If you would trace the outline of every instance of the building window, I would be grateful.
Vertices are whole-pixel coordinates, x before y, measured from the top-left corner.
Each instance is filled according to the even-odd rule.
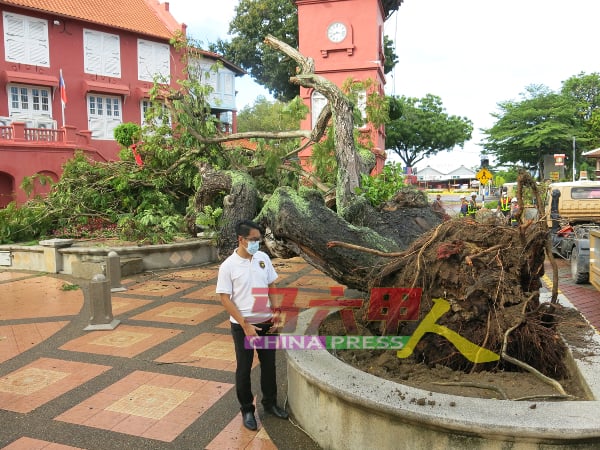
[[[170,74],[170,48],[168,44],[159,43],[140,39],[138,39],[138,79],[144,81],[153,81],[156,75],[168,81]]]
[[[85,73],[121,78],[120,50],[120,37],[116,35],[84,29],[84,69]]]
[[[27,118],[52,117],[50,90],[46,87],[17,85],[12,84],[8,85],[9,95],[10,104],[9,113],[11,117],[20,118]]]
[[[362,90],[357,93],[357,107],[360,113],[360,116],[362,120],[364,125],[367,119],[367,95],[366,91]]]
[[[141,116],[141,123],[144,125],[153,125],[157,127],[165,125],[170,126],[171,123],[168,110],[164,103],[156,100],[153,102],[148,99],[143,99],[140,104]],[[154,105],[155,110],[151,110]]]
[[[48,67],[50,66],[49,57],[48,23],[44,20],[29,17],[3,11],[4,37],[5,57],[6,61]]]
[[[87,95],[89,131],[91,130],[93,139],[114,140],[114,130],[118,125],[122,123],[121,104],[121,99],[118,97],[92,94]]]
[[[188,68],[188,74],[191,79],[196,79],[201,85],[210,87],[212,90],[208,96],[209,103],[213,108],[224,109],[235,109],[235,74],[228,69],[217,64],[212,64],[205,59],[191,59]]]
[[[327,99],[320,93],[314,90],[311,96],[311,108],[312,122],[311,127],[314,128],[317,122],[317,120],[321,112],[327,103]]]
[[[219,95],[224,105],[235,105],[235,79],[234,74],[228,71],[221,69],[218,74],[218,79],[217,90],[216,94]]]
[[[219,127],[221,132],[228,134],[233,132],[233,113],[230,111],[225,111],[218,114],[217,118],[219,121]]]

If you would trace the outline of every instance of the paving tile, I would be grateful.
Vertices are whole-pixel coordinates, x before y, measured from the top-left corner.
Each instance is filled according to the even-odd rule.
[[[272,261],[273,265],[275,269],[278,274],[296,274],[301,270],[307,267],[306,263],[300,256],[295,258],[285,259],[276,259]]]
[[[197,325],[223,312],[224,308],[219,305],[177,302],[169,302],[130,318],[136,320],[160,322],[191,325]]]
[[[132,286],[128,286],[128,293],[132,294],[149,296],[154,297],[167,297],[187,289],[195,286],[195,283],[178,281],[149,280]]]
[[[247,429],[243,426],[241,414],[238,414],[204,449],[208,450],[237,449],[252,449],[277,450],[277,448],[262,425],[258,414],[255,415],[258,426],[258,431],[252,431]]]
[[[215,280],[216,284],[217,270],[213,267],[199,267],[191,269],[187,270],[181,270],[177,271],[174,275],[174,279],[181,280],[193,280],[194,282]]]
[[[83,450],[78,447],[74,447],[31,438],[26,437],[22,437],[7,446],[3,447],[2,450]]]
[[[201,300],[215,302],[221,304],[220,301],[219,294],[216,293],[216,285],[210,285],[188,293],[180,298],[186,299]]]
[[[17,412],[26,413],[71,390],[110,369],[110,367],[94,364],[75,362],[46,358],[41,358],[29,364],[0,378],[0,409]]]
[[[286,285],[286,287],[311,288],[323,289],[329,291],[330,287],[335,287],[339,286],[339,283],[329,278],[322,275],[307,275],[303,276],[296,280]]]
[[[217,325],[216,328],[224,329],[229,330],[231,329],[231,323],[229,319],[226,319],[226,320]]]
[[[65,321],[58,321],[54,322],[43,322],[27,324],[0,326],[0,363],[5,361],[36,346],[69,324]]]
[[[179,389],[174,389],[158,386],[153,383],[152,385],[142,385],[106,408],[106,410],[152,419],[159,420],[178,406],[191,396],[192,392]]]
[[[65,281],[46,276],[42,276],[29,279],[21,283],[10,283],[2,285],[2,295],[0,299],[0,320],[9,320],[53,317],[58,316],[73,316],[79,314],[84,304],[83,293],[79,290],[66,291],[61,289]]]
[[[183,332],[178,330],[148,327],[131,326],[122,324],[113,330],[101,331],[92,331],[78,338],[71,340],[59,348],[65,350],[123,357],[133,357]]]
[[[570,303],[581,312],[586,319],[597,331],[600,330],[600,292],[590,285],[576,285],[570,275],[570,269],[567,262],[558,260],[557,263],[559,266],[559,274],[565,274],[565,277],[559,279],[558,291],[567,297]],[[551,276],[552,271],[548,270],[542,278],[543,284],[550,290],[553,284]]]
[[[111,295],[111,301],[113,316],[117,317],[122,314],[144,306],[153,302],[150,300],[143,300],[130,298],[126,298],[121,296],[115,295]]]
[[[201,415],[232,388],[233,384],[140,371],[136,371],[55,418],[55,420],[78,424],[168,442],[172,441],[192,423],[198,419]],[[81,414],[91,410],[98,411],[82,419]]]
[[[203,333],[156,359],[157,362],[175,364],[179,364],[213,369],[218,370],[235,371],[235,352],[232,337],[227,334]],[[259,363],[256,357],[254,360],[253,367]]]

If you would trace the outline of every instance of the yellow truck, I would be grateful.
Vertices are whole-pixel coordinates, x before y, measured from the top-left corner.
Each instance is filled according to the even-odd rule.
[[[553,183],[549,187],[550,193],[547,197],[546,212],[552,245],[553,254],[566,259],[570,260],[572,279],[577,283],[586,283],[591,278],[595,286],[600,289],[600,274],[590,270],[590,260],[596,266],[600,265],[599,259],[600,223],[600,181],[580,180],[582,181]],[[595,245],[591,259],[590,257],[590,241],[592,232]]]

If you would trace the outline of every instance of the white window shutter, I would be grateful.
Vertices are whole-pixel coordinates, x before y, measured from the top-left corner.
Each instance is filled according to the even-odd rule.
[[[317,91],[313,91],[311,98],[311,110],[312,122],[311,126],[314,127],[321,112],[326,105],[327,101],[326,97]]]
[[[360,91],[359,93],[358,91],[357,102],[357,106],[361,114],[361,118],[366,121],[367,113],[366,115],[367,101],[367,95],[366,91]]]
[[[12,14],[8,13],[4,13],[4,21],[5,35],[17,37],[24,39],[25,35],[25,20],[20,16],[16,16]]]
[[[168,78],[170,77],[170,49],[169,45],[138,39],[138,79],[144,81],[153,81],[155,76],[158,75]]]
[[[30,60],[37,65],[49,66],[49,50],[48,37],[47,22],[43,21],[29,21],[29,40]]]
[[[233,74],[229,73],[224,73],[223,80],[224,87],[223,92],[226,95],[230,95],[234,94],[234,79]]]
[[[92,133],[92,138],[97,139],[102,139],[102,138],[104,134],[104,121],[98,118],[94,117],[90,117],[89,122],[89,129]]]
[[[157,62],[156,70],[162,77],[170,78],[170,49],[169,45],[163,44],[156,44],[156,57],[155,61]]]
[[[25,21],[20,16],[16,16],[5,12],[4,15],[4,31],[5,53],[5,57],[6,61],[15,62],[24,61],[25,57]]]
[[[152,59],[152,49],[148,42],[144,40],[138,40],[138,79],[144,81],[152,81],[151,69]]]
[[[201,73],[203,84],[207,85],[213,88],[213,91],[216,92],[218,91],[218,72],[212,71],[210,65],[202,65],[201,68],[202,72]]]
[[[103,75],[121,78],[120,52],[120,41],[117,35],[103,34],[103,53],[102,57],[105,63]]]
[[[6,61],[13,62],[17,62],[34,65],[49,66],[49,54],[48,31],[47,21],[5,12],[3,12],[5,55]]]
[[[232,73],[226,72],[222,74],[223,87],[222,85],[222,94],[223,106],[231,106],[235,107],[235,100],[234,81],[234,77]]]
[[[120,52],[120,41],[119,36],[90,30],[84,30],[84,69],[86,73],[115,77],[121,78]]]
[[[101,51],[101,38],[99,34],[90,30],[84,30],[84,70],[86,73],[97,74],[102,74],[101,65],[101,59],[100,55]]]
[[[113,118],[107,120],[106,123],[106,129],[104,138],[108,140],[114,140],[114,132],[115,128],[121,124],[123,122],[121,120],[113,117]]]

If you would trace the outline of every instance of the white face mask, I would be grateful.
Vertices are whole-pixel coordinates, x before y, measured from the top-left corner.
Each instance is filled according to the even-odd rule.
[[[258,251],[260,246],[260,242],[258,241],[249,241],[248,244],[247,248],[247,252],[251,255],[253,255]]]

